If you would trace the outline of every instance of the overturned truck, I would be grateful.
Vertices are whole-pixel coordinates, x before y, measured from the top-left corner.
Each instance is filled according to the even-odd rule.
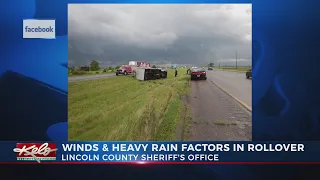
[[[167,78],[167,71],[166,69],[156,68],[137,68],[136,71],[136,79],[139,80],[143,81],[148,80],[153,80],[158,79]]]

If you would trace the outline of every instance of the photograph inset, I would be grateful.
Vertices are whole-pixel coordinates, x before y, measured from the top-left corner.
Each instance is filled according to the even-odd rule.
[[[234,141],[251,140],[252,136],[252,80],[252,59],[251,55],[252,39],[252,4],[181,4],[177,5],[125,4],[68,4],[68,51],[69,55],[68,74],[68,126],[69,140],[82,141]]]

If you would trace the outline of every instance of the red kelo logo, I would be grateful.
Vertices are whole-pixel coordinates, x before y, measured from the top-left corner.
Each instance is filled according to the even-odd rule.
[[[22,161],[36,161],[39,163],[42,161],[52,161],[56,160],[56,154],[57,150],[56,145],[55,143],[17,143],[15,148],[12,150],[15,152],[17,156],[17,160]]]

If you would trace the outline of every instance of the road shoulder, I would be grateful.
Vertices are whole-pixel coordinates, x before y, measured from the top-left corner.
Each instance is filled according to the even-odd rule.
[[[203,140],[211,141],[209,140],[220,141],[234,141],[251,140],[252,132],[252,119],[251,112],[242,107],[239,103],[227,94],[214,84],[209,81],[193,81],[191,87],[191,95],[190,99],[191,113],[192,118],[189,129],[188,140],[193,140],[197,141],[200,140],[205,141]]]

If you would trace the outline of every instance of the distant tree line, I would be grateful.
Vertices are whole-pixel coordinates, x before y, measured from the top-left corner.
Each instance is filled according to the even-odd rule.
[[[81,75],[86,74],[90,71],[96,71],[96,73],[99,73],[100,70],[102,70],[102,72],[114,72],[115,70],[120,68],[120,65],[119,65],[114,68],[110,66],[107,68],[101,68],[99,62],[95,60],[92,60],[89,66],[80,66],[76,68],[75,66],[69,67],[68,69],[68,73],[70,74],[77,75]]]

